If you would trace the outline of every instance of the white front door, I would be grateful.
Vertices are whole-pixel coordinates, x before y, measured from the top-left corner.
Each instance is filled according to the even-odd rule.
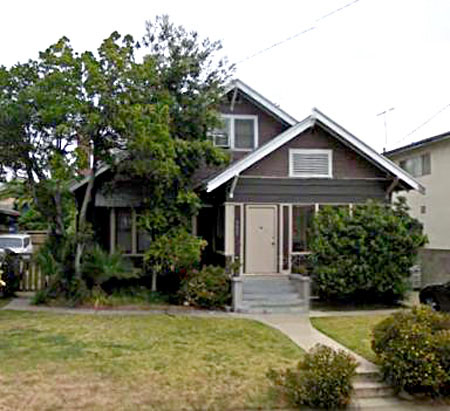
[[[245,272],[251,274],[277,273],[277,208],[273,205],[246,205],[245,256]]]

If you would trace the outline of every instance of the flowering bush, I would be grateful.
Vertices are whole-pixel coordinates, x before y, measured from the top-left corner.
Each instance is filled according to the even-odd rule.
[[[399,391],[404,390],[411,393],[425,393],[431,396],[450,393],[450,316],[445,314],[435,312],[426,306],[415,307],[410,311],[405,311],[394,314],[375,326],[373,334],[372,347],[378,357],[384,377]]]
[[[330,409],[345,408],[350,402],[353,389],[352,380],[356,373],[357,361],[344,351],[336,351],[329,347],[318,344],[299,361],[297,368],[280,371],[270,370],[267,375],[276,390],[288,401],[291,406],[300,408],[304,405],[315,408]]]

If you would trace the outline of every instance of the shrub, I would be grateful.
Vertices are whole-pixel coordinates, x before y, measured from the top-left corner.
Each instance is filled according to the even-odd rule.
[[[353,388],[351,379],[356,375],[357,361],[344,351],[336,351],[329,347],[318,344],[299,362],[297,368],[280,371],[269,370],[268,376],[275,388],[288,402],[292,406],[299,407],[303,405],[318,408],[333,409],[346,407],[350,402]]]
[[[82,272],[84,280],[89,288],[100,288],[107,282],[114,279],[129,279],[138,277],[138,272],[133,267],[131,262],[123,257],[120,253],[110,253],[102,249],[100,246],[97,245],[90,250],[89,250],[83,260]]]
[[[156,276],[171,273],[178,273],[182,271],[191,269],[199,263],[202,251],[208,243],[200,238],[193,235],[183,228],[176,228],[154,239],[145,254],[144,259],[146,266],[152,271],[152,291],[156,291]]]
[[[410,393],[425,393],[431,396],[449,393],[450,383],[450,316],[432,311],[428,306],[415,307],[410,311],[404,311],[394,314],[383,321],[374,328],[373,334],[372,347],[378,357],[384,377],[397,391],[404,390]]]
[[[335,207],[324,207],[314,219],[314,234],[310,243],[313,285],[322,300],[340,300],[356,302],[395,302],[403,297],[409,288],[410,267],[414,265],[419,247],[423,246],[427,239],[422,233],[422,224],[408,215],[405,199],[400,199],[392,206],[371,202],[354,208],[352,213]]]
[[[186,276],[182,279],[179,294],[182,303],[198,307],[207,308],[220,308],[230,303],[231,299],[231,289],[230,278],[225,269],[217,266],[205,266],[200,270],[193,269],[189,271]]]

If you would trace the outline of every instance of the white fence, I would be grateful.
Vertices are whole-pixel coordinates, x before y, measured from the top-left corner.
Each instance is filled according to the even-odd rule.
[[[41,271],[37,264],[30,259],[20,259],[19,266],[20,279],[19,291],[37,291],[42,289],[46,287],[48,280],[44,275],[42,275]]]

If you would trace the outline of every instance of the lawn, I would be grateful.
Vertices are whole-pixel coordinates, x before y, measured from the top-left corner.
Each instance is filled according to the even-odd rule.
[[[117,410],[146,409],[170,410],[179,409],[228,409],[266,407],[271,405],[265,373],[269,367],[283,368],[294,365],[302,354],[301,350],[279,332],[256,322],[242,319],[212,318],[160,315],[139,316],[69,315],[0,311],[0,409],[29,409],[33,410],[58,409],[113,409]]]
[[[311,322],[317,329],[370,361],[375,362],[376,358],[371,348],[372,330],[376,324],[386,318],[386,315],[363,315],[359,316],[343,316],[321,317],[311,318]]]
[[[0,308],[1,308],[9,303],[12,300],[9,298],[0,298]]]

